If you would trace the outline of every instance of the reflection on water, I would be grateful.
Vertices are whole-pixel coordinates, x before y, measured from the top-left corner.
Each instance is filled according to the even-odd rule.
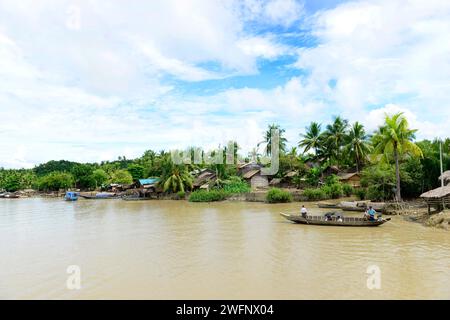
[[[280,217],[278,212],[298,210],[299,204],[270,205],[257,203],[236,203],[194,204],[182,201],[153,201],[129,202],[118,200],[106,200],[69,202],[39,199],[13,200],[0,200],[0,298],[63,299],[81,298],[92,299],[134,298],[141,299],[357,299],[450,298],[450,233],[403,221],[401,217],[394,217],[393,221],[377,228],[351,228],[295,225]],[[78,265],[81,269],[81,290],[68,290],[66,268],[71,265]],[[376,265],[381,268],[381,290],[367,289],[367,266]],[[310,208],[317,213],[321,209]]]

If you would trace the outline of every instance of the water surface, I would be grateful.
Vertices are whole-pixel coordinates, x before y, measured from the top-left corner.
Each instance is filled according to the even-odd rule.
[[[119,200],[80,200],[76,202],[67,202],[57,199],[2,199],[0,205],[0,298],[13,299],[289,299],[419,299],[450,299],[450,233],[442,230],[432,229],[394,217],[392,222],[376,228],[350,228],[297,225],[284,220],[278,213],[298,210],[299,204],[266,205],[261,203],[229,202],[209,204],[195,204],[182,201],[153,201],[131,202]],[[81,268],[81,290],[68,290],[66,284],[68,276],[66,270],[72,264]],[[368,290],[366,269],[374,264],[381,269],[381,289]],[[324,211],[311,207],[312,211],[319,213]]]

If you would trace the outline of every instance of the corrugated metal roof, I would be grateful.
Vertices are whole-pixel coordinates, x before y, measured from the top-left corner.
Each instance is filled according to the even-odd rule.
[[[249,179],[253,177],[255,175],[261,171],[258,169],[254,170],[249,171],[243,175],[244,180],[245,179]]]
[[[158,178],[149,178],[147,179],[139,179],[139,183],[142,185],[147,185],[154,184],[160,181],[160,179]]]

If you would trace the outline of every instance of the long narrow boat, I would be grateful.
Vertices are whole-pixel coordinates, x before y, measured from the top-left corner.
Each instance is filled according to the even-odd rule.
[[[336,203],[331,203],[323,202],[321,203],[317,203],[317,205],[319,208],[332,209],[338,209],[340,208],[340,204]]]
[[[109,199],[120,199],[120,197],[115,194],[105,193],[98,193],[94,195],[91,195],[79,194],[79,196],[85,199],[92,200]]]
[[[372,227],[381,225],[385,223],[390,220],[390,218],[386,219],[371,221],[365,219],[360,217],[343,217],[341,222],[335,217],[328,218],[325,216],[308,216],[306,219],[299,215],[293,215],[289,214],[281,213],[282,216],[288,220],[300,224],[319,225],[338,226],[342,226],[365,227]]]

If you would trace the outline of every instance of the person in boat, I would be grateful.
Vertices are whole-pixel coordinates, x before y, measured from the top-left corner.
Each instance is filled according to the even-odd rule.
[[[307,218],[308,212],[304,205],[302,205],[301,212],[301,214],[303,218]]]
[[[375,221],[375,215],[378,213],[372,208],[374,207],[370,206],[367,212],[367,217],[369,221]]]

